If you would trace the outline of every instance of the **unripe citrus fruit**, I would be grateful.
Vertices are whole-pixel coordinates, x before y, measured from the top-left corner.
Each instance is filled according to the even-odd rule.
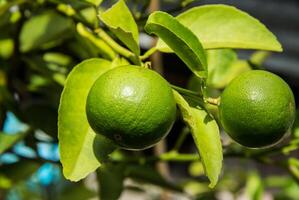
[[[221,102],[219,107],[219,111],[221,123],[224,129],[230,136],[233,139],[240,144],[249,147],[260,147],[269,146],[275,144],[282,139],[285,134],[292,125],[295,117],[295,105],[293,93],[286,82],[278,76],[270,72],[259,70],[254,70],[252,71],[246,72],[235,78],[227,87],[221,96]]]
[[[120,146],[126,149],[142,149],[147,148],[155,144],[168,134],[175,120],[176,112],[176,105],[172,91],[167,81],[154,71],[145,68],[129,65],[131,66],[123,66],[115,68],[105,73],[98,78],[92,87],[88,95],[86,109],[88,121],[95,132],[103,135],[112,140]]]

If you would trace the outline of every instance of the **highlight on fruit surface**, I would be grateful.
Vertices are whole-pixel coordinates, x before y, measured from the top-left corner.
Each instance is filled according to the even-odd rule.
[[[253,148],[268,147],[278,143],[286,134],[293,124],[295,117],[295,105],[293,93],[287,83],[277,75],[266,71],[258,70],[251,70],[253,71],[246,72],[235,78],[227,87],[222,94],[219,109],[220,120],[223,127],[230,137],[238,143],[244,146]]]
[[[86,111],[89,124],[96,133],[101,134],[108,138],[121,147],[127,149],[138,150],[148,148],[155,144],[168,134],[175,120],[176,114],[176,105],[172,91],[167,81],[154,71],[142,67],[129,65],[115,68],[105,73],[98,78],[92,87],[87,98]]]

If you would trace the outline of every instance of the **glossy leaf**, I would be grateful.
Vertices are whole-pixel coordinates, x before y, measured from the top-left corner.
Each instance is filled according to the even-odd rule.
[[[86,101],[88,93],[95,80],[102,74],[111,68],[111,64],[109,61],[102,59],[89,59],[77,65],[68,76],[61,98],[58,114],[58,134],[59,140],[61,161],[63,166],[63,173],[66,178],[73,181],[78,181],[100,166],[100,161],[106,158],[107,155],[113,151],[115,147],[106,139],[99,135],[96,135],[89,125],[85,111]]]
[[[14,134],[8,134],[1,132],[0,133],[0,154],[1,154],[10,148],[15,144],[23,139],[28,133],[29,132],[25,132]]]
[[[123,0],[119,0],[116,4],[114,4],[111,8],[104,12],[99,15],[100,18],[105,25],[109,27],[109,28],[127,47],[137,55],[141,54],[140,53],[139,44],[139,37],[138,28],[136,23],[129,9]]]
[[[205,53],[200,42],[196,36],[186,27],[179,22],[173,17],[165,12],[157,11],[150,15],[146,24],[145,29],[148,33],[157,35],[160,38],[164,40],[167,44],[183,61],[197,76],[202,77],[207,77],[206,66],[207,66],[206,62]]]
[[[234,78],[240,74],[251,69],[250,66],[247,61],[239,60],[238,61],[237,55],[233,50],[229,49],[219,49],[215,50],[208,50],[207,52],[208,68],[208,74],[207,84],[215,88],[223,88]]]
[[[27,52],[31,50],[43,47],[50,47],[62,41],[65,37],[70,36],[70,33],[73,26],[72,20],[52,11],[48,11],[38,15],[34,16],[25,22],[21,30],[20,37],[20,50],[23,52]]]
[[[226,48],[249,49],[255,49],[275,51],[282,51],[281,45],[273,34],[259,21],[248,14],[234,7],[226,5],[208,5],[195,7],[177,16],[177,20],[190,29],[200,40],[205,49]],[[160,40],[156,47],[163,52],[171,52],[167,45]]]
[[[103,200],[117,200],[121,194],[123,190],[124,172],[124,165],[120,164],[104,164],[106,165],[102,165],[98,171],[98,175],[100,195],[100,199]]]
[[[203,109],[190,107],[186,101],[178,92],[174,91],[175,98],[178,106],[181,111],[183,118],[185,122],[189,127],[195,143],[199,152],[200,157],[205,171],[206,176],[209,178],[210,182],[209,186],[214,187],[217,183],[220,172],[221,172],[223,156],[222,153],[222,148],[219,130],[219,128],[215,120]]]

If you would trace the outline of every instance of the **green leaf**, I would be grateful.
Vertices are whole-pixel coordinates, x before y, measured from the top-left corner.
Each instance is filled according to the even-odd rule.
[[[0,154],[1,154],[10,148],[15,144],[24,138],[29,132],[27,131],[25,132],[14,134],[6,134],[2,132],[0,132]]]
[[[223,156],[222,153],[222,148],[219,130],[219,128],[215,120],[203,109],[190,107],[186,101],[178,92],[174,91],[175,98],[179,108],[181,111],[183,118],[185,122],[189,127],[194,140],[200,155],[204,168],[206,176],[209,178],[210,182],[209,187],[214,187],[217,183],[220,172],[221,172]]]
[[[123,0],[119,0],[116,4],[114,4],[111,8],[104,12],[99,15],[100,18],[105,25],[109,27],[109,28],[115,35],[117,37],[132,51],[137,55],[141,54],[140,53],[139,44],[139,37],[138,28],[136,23],[129,9]]]
[[[232,64],[233,62],[237,60],[237,55],[234,50],[226,49],[221,49],[219,50],[211,50],[207,51],[208,71],[208,81],[207,79],[208,84],[214,87],[216,87],[223,82],[223,77],[225,80],[225,75]]]
[[[215,88],[223,88],[233,79],[240,74],[251,69],[247,61],[238,60],[237,55],[234,50],[228,49],[219,49],[215,50],[208,50],[207,52],[208,70],[208,75],[207,84]]]
[[[103,0],[85,0],[85,1],[94,5],[95,6],[99,6],[101,4]]]
[[[111,64],[109,61],[102,59],[89,59],[77,65],[68,76],[61,98],[58,114],[58,136],[59,140],[61,161],[63,166],[63,173],[66,178],[73,181],[78,181],[100,166],[100,161],[106,158],[107,155],[113,151],[115,147],[108,140],[97,134],[92,130],[88,123],[85,111],[86,101],[89,91],[95,80],[102,74],[111,68]]]
[[[110,164],[112,163],[108,164],[102,165],[98,171],[98,175],[100,195],[100,199],[103,200],[117,200],[121,194],[123,190],[124,170],[124,165],[120,164],[116,165],[117,164]]]
[[[179,22],[173,17],[165,12],[158,11],[153,13],[149,16],[148,20],[145,26],[145,30],[150,34],[154,33],[160,38],[164,40],[167,44],[183,61],[197,76],[202,77],[206,77],[207,73],[206,69],[207,65],[204,51],[200,42],[196,36],[186,27]]]
[[[97,13],[97,9],[96,9],[93,7],[89,7],[82,9],[79,11],[79,15],[80,15],[86,20],[86,24],[87,23],[93,27],[96,27],[99,22],[98,19]]]
[[[27,52],[34,49],[41,48],[45,48],[50,47],[59,43],[64,39],[69,36],[72,28],[73,28],[73,24],[72,20],[61,15],[53,11],[48,11],[38,15],[34,16],[25,22],[21,30],[20,37],[20,50],[23,52]]]
[[[195,7],[177,16],[177,20],[190,29],[201,41],[204,49],[227,48],[248,49],[255,49],[275,51],[281,52],[282,50],[281,44],[277,41],[276,37],[259,21],[246,13],[234,7],[226,5],[208,5]],[[160,40],[157,45],[158,49],[165,52],[171,52],[167,45]]]
[[[255,52],[251,55],[251,56],[249,60],[250,60],[251,64],[252,64],[258,67],[258,68],[262,66],[262,65],[265,61],[271,54],[270,52],[264,51],[257,51]]]

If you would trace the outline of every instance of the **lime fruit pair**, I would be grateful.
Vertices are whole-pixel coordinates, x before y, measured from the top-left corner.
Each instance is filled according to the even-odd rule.
[[[149,148],[165,137],[170,130],[175,120],[176,114],[176,105],[172,91],[167,81],[157,73],[151,70],[142,67],[129,65],[125,66],[117,67],[105,73],[98,78],[92,87],[88,95],[86,107],[87,117],[90,125],[95,132],[105,136],[113,141],[122,148],[135,150]]]
[[[295,117],[295,105],[293,93],[287,83],[277,75],[266,71],[258,70],[251,70],[253,71],[246,72],[235,78],[225,89],[221,96],[221,102],[219,107],[219,111],[221,123],[224,129],[233,140],[244,146],[256,148],[274,145],[281,140],[292,125]]]

